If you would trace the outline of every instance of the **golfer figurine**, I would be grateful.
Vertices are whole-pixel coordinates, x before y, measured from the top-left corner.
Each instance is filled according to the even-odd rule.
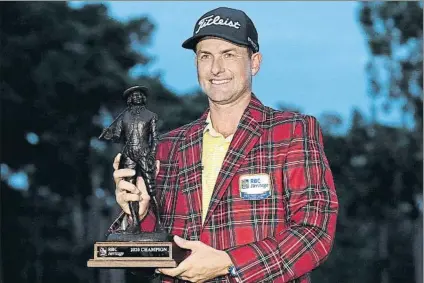
[[[121,153],[119,169],[126,168],[136,170],[135,176],[125,178],[126,181],[136,184],[137,177],[141,176],[145,182],[147,191],[154,203],[157,222],[157,228],[161,229],[159,210],[156,197],[155,176],[155,159],[157,143],[157,115],[146,108],[148,89],[142,86],[134,86],[124,91],[123,97],[127,104],[127,108],[118,116],[108,128],[104,129],[99,139],[104,140],[109,140],[115,142],[123,142],[124,146]],[[132,201],[129,204],[132,220],[132,224],[128,226],[125,232],[132,234],[140,233],[140,220],[138,214],[140,204],[136,201]]]

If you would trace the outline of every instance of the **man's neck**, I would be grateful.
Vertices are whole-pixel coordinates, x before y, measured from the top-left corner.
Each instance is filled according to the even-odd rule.
[[[250,101],[251,97],[250,91],[248,95],[244,95],[234,102],[227,105],[222,105],[210,102],[210,116],[212,123],[214,129],[225,137],[227,137],[235,133],[235,132],[243,114]]]

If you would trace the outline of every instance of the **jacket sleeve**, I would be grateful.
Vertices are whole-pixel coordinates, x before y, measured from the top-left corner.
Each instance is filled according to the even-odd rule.
[[[273,237],[245,245],[232,248],[227,251],[233,262],[239,278],[228,278],[237,282],[254,282],[271,281],[276,277],[283,278],[283,282],[288,282],[304,275],[320,265],[328,256],[332,248],[338,211],[338,201],[332,174],[324,150],[321,129],[316,119],[311,116],[302,116],[295,126],[294,131],[283,168],[283,177],[285,196],[285,200],[288,204],[289,209],[287,213],[288,217],[289,228],[280,232]]]

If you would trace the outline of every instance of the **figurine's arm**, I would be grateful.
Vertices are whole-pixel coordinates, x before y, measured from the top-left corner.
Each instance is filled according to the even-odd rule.
[[[155,113],[152,119],[151,118],[151,123],[152,137],[151,142],[152,154],[155,159],[156,157],[156,153],[158,142],[157,122],[157,118],[158,119],[156,114]]]
[[[113,142],[119,142],[121,138],[122,129],[123,123],[123,116],[119,116],[109,127],[104,129],[102,133],[99,137],[99,139],[104,140],[110,140]]]

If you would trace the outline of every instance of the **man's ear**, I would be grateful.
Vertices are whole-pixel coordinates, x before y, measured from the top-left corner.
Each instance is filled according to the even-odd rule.
[[[262,61],[262,54],[258,52],[256,53],[254,53],[251,58],[251,68],[252,76],[254,76],[259,72],[261,63]]]

